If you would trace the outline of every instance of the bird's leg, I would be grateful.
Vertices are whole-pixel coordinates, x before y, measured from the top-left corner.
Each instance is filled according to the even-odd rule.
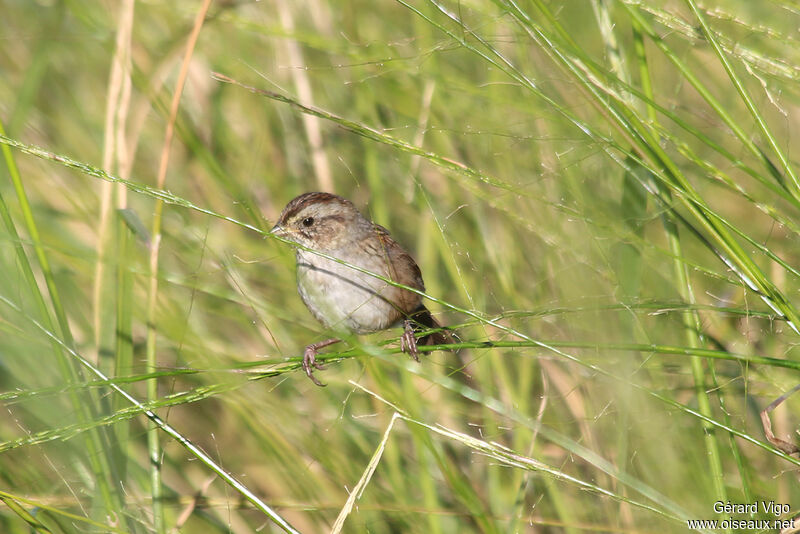
[[[305,347],[303,358],[302,366],[305,372],[315,385],[322,387],[326,385],[322,383],[313,375],[312,367],[320,370],[324,369],[324,365],[321,363],[316,361],[316,357],[318,350],[341,341],[339,338],[332,338],[323,341],[311,344]]]
[[[410,319],[406,319],[404,322],[404,333],[400,336],[401,352],[406,352],[418,362],[419,362],[419,351],[417,348],[417,343],[413,326],[414,322]]]

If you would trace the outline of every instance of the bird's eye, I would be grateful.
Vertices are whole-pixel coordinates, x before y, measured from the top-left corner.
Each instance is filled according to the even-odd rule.
[[[312,217],[308,217],[304,219],[303,219],[302,223],[305,227],[309,227],[313,225],[314,223],[314,218]]]

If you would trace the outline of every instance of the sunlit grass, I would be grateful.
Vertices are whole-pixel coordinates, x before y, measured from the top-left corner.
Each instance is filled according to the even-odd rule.
[[[506,2],[291,3],[213,3],[201,27],[195,21],[201,3],[12,3],[0,18],[0,115],[4,170],[0,176],[0,399],[5,409],[0,420],[0,529],[4,532],[322,532],[684,532],[689,519],[725,519],[715,501],[797,503],[796,459],[767,442],[758,412],[797,383],[799,189],[792,147],[796,127],[797,17],[789,3],[670,4]],[[349,340],[323,354],[325,389],[314,386],[299,367],[303,346],[327,337],[295,294],[293,249],[267,233],[284,204],[301,192],[327,188],[352,200],[414,254],[425,276],[427,304],[442,322],[458,329],[460,352],[428,352],[419,365],[398,351],[399,330]],[[790,398],[771,414],[775,435],[790,442],[798,399]],[[163,150],[180,66],[188,65],[169,152]],[[200,28],[197,44],[186,54],[192,28]],[[150,270],[154,242],[159,245],[157,271]],[[163,185],[157,179],[164,153],[168,155]]]

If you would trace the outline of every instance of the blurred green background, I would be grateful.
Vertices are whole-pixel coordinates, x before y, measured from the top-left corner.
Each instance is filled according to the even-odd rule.
[[[0,178],[0,532],[328,532],[375,532],[684,532],[692,519],[774,519],[760,507],[755,515],[714,512],[714,502],[787,504],[782,520],[800,511],[796,453],[767,443],[759,412],[798,383],[800,184],[793,147],[798,134],[799,14],[793,2],[474,1],[298,2],[284,1],[3,1],[0,5],[0,114],[3,163]],[[286,203],[299,193],[324,189],[348,198],[412,252],[424,274],[430,307],[441,322],[456,328],[463,347],[458,353],[430,352],[417,364],[398,352],[399,329],[332,346],[319,389],[298,368],[303,346],[328,337],[296,296],[292,248],[265,235]],[[792,442],[800,399],[790,398],[769,414],[776,436]],[[165,434],[121,390],[138,399],[175,430]],[[243,486],[221,479],[214,469],[231,473]]]

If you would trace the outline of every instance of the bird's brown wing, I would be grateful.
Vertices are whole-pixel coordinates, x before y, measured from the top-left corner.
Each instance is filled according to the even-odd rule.
[[[385,262],[388,277],[394,281],[421,291],[425,289],[420,269],[412,257],[393,239],[385,228],[373,223],[373,228],[378,239],[378,243],[381,248],[380,252]],[[399,288],[395,287],[391,299],[404,315],[407,316],[415,311],[421,303],[421,298],[418,294]]]
[[[373,223],[374,229],[383,249],[391,279],[424,292],[425,288],[420,269],[412,257],[393,239],[385,228]],[[415,325],[413,330],[418,331],[430,329],[441,329],[443,330],[426,335],[418,339],[417,343],[423,345],[432,345],[451,344],[456,342],[454,335],[436,321],[422,302],[422,298],[416,294],[396,287],[400,296],[397,303],[406,318],[411,319]]]

